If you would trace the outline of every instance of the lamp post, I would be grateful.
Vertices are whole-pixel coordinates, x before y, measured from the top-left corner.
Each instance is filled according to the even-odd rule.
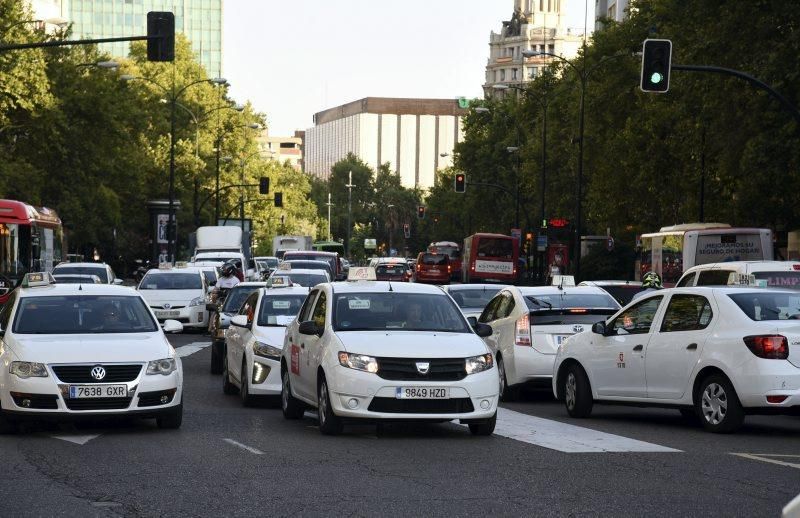
[[[29,24],[54,25],[62,29],[66,28],[69,24],[68,20],[62,17],[51,17],[44,19],[39,19],[23,20],[13,23],[8,26],[1,28],[0,30],[4,35],[13,28],[19,26]]]
[[[328,196],[328,201],[325,205],[328,207],[328,220],[327,229],[328,241],[332,241],[331,228],[331,207],[336,204],[331,203],[331,194],[329,191]]]
[[[348,188],[348,208],[347,231],[347,240],[345,250],[345,255],[349,258],[351,234],[351,221],[352,199],[352,188],[356,186],[352,182],[352,171],[349,171],[348,182],[349,183],[344,186]]]

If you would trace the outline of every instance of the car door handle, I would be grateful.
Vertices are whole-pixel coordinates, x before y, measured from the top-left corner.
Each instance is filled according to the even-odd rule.
[[[643,350],[643,345],[639,344],[640,345],[636,345],[633,349],[634,352],[639,352]]]
[[[697,348],[697,343],[691,343],[685,348],[688,350],[696,350]]]
[[[302,342],[300,346],[303,350],[305,347],[304,342],[303,344]]]

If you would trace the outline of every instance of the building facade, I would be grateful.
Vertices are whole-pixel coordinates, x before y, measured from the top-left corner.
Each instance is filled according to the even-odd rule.
[[[584,31],[566,28],[566,15],[564,10],[567,0],[514,0],[514,11],[510,20],[504,21],[500,33],[491,32],[489,45],[490,53],[486,68],[485,93],[490,94],[494,85],[508,85],[524,83],[534,79],[555,59],[548,56],[525,57],[522,53],[528,50],[551,53],[570,60],[577,55],[583,39]]]
[[[433,187],[436,171],[452,164],[452,155],[455,144],[463,140],[461,118],[468,111],[460,106],[458,99],[413,99],[368,97],[357,101],[323,111],[314,115],[315,126],[305,131],[305,171],[327,180],[333,165],[349,153],[353,153],[375,170],[381,164],[389,163],[390,169],[399,173],[402,184],[407,187],[429,188]]]
[[[74,38],[104,38],[146,35],[146,16],[148,11],[170,11],[175,13],[175,31],[184,33],[190,41],[195,55],[205,68],[209,77],[222,77],[222,32],[223,0],[30,0],[35,14],[41,17],[59,16],[67,19],[72,25]],[[130,42],[100,44],[100,48],[116,57],[126,57],[129,52]]]
[[[291,137],[275,136],[268,135],[268,130],[265,129],[256,139],[260,150],[265,157],[268,157],[281,163],[289,162],[296,170],[301,171],[303,164],[303,139],[295,131],[295,136]]]
[[[621,22],[625,20],[629,15],[629,0],[596,0],[595,13],[595,29],[599,30],[602,26],[601,19],[606,19]]]

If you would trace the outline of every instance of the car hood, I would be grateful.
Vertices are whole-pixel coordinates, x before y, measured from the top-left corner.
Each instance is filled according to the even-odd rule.
[[[19,335],[15,337],[15,343],[10,347],[19,360],[47,363],[142,362],[174,356],[174,351],[160,331],[154,333],[106,334],[46,335]]]
[[[363,354],[379,357],[442,358],[457,358],[475,356],[489,352],[482,339],[471,333],[455,333],[416,331],[401,331],[337,331],[336,335],[347,352]]]
[[[203,296],[202,290],[194,289],[189,290],[139,290],[140,294],[149,305],[162,305],[168,303],[174,306],[177,305],[187,306],[192,299]]]

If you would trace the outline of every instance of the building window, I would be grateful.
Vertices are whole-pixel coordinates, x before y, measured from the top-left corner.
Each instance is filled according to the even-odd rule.
[[[537,77],[538,69],[537,67],[532,67],[530,68],[529,69],[529,79],[533,79]]]
[[[501,70],[500,71],[500,79],[501,81],[505,81],[505,70],[503,69]]]
[[[514,81],[518,80],[517,79],[517,70],[516,68],[512,68],[512,74],[511,79]]]

